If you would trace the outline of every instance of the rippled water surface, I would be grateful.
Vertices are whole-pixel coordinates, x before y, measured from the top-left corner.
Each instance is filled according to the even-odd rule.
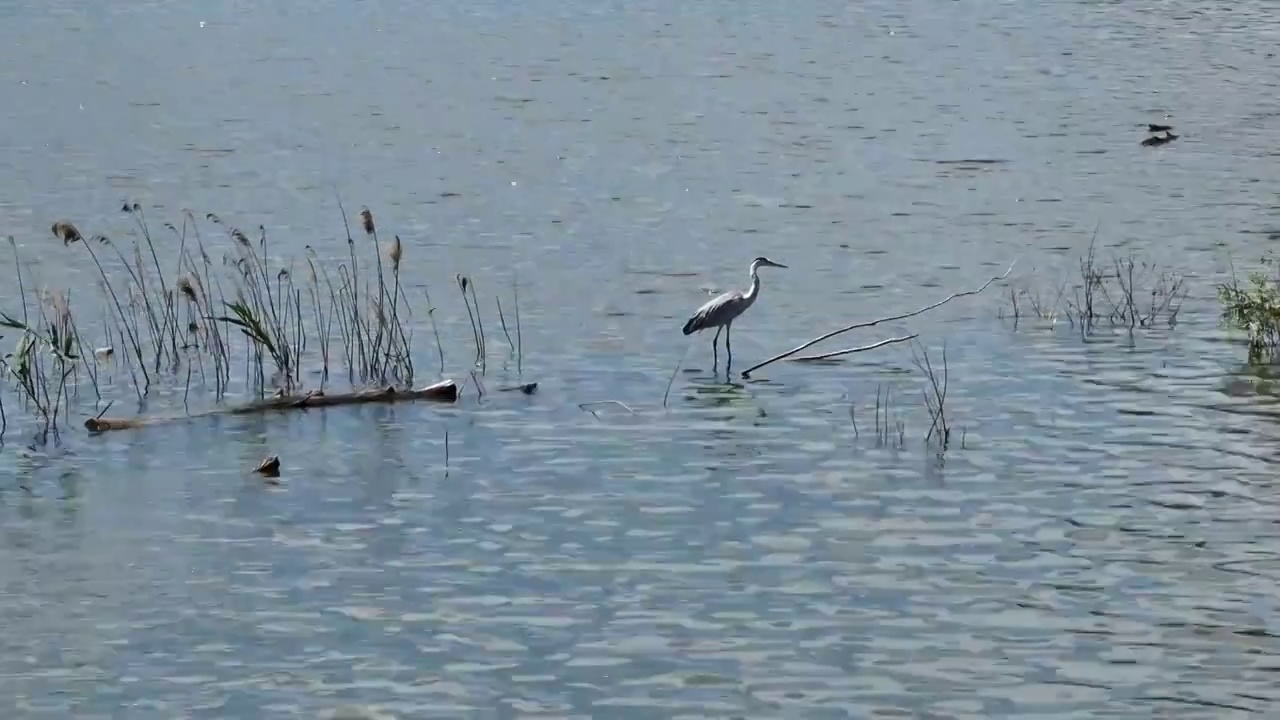
[[[1219,329],[1213,285],[1261,256],[1280,231],[1280,31],[1271,2],[1135,1],[614,2],[167,2],[1,2],[0,234],[13,234],[33,286],[76,287],[78,305],[96,308],[95,268],[48,235],[52,220],[70,217],[88,232],[128,236],[121,200],[138,200],[156,224],[213,211],[243,227],[267,226],[279,257],[346,253],[334,191],[404,239],[408,293],[434,290],[451,378],[468,379],[471,328],[451,283],[459,271],[475,278],[490,326],[484,398],[469,384],[457,406],[394,405],[178,422],[91,438],[74,428],[59,452],[28,450],[11,400],[0,494],[0,707],[12,718],[484,717],[759,718],[1234,718],[1270,716],[1280,699],[1278,414],[1269,383],[1241,370],[1242,346]],[[1096,225],[1101,256],[1127,251],[1187,277],[1188,296],[1176,327],[1082,339],[1065,324],[999,319],[1010,285],[859,334],[852,345],[917,331],[936,361],[946,343],[955,442],[942,461],[921,445],[928,421],[909,348],[900,344],[825,365],[778,363],[735,385],[712,373],[707,337],[683,338],[678,327],[709,292],[747,285],[746,263],[764,254],[791,267],[763,271],[763,296],[733,333],[738,369],[844,323],[914,308],[1016,266],[1010,281],[1049,292],[1075,270]],[[489,298],[519,281],[524,372],[517,374]],[[879,387],[892,387],[903,446],[877,444],[872,410]],[[1167,118],[1181,138],[1161,148],[1140,147],[1144,126]],[[245,471],[272,452],[283,460],[282,484],[271,487]],[[158,389],[148,412],[182,409],[178,391]],[[430,330],[417,324],[415,343],[432,375]],[[495,392],[519,379],[540,383],[536,395]],[[5,274],[0,309],[13,313],[18,290]]]

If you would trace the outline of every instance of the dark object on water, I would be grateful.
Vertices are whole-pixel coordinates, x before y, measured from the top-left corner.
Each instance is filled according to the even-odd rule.
[[[1168,132],[1172,130],[1172,126],[1168,125],[1154,124],[1148,124],[1148,132],[1155,133]]]
[[[278,478],[280,474],[280,461],[278,456],[273,455],[266,458],[255,468],[255,472],[267,478]]]
[[[85,428],[93,433],[139,428],[158,423],[189,419],[202,416],[227,414],[244,415],[327,407],[410,401],[433,401],[451,403],[456,402],[459,396],[459,387],[451,380],[444,380],[422,388],[398,388],[392,385],[347,393],[328,395],[321,391],[311,391],[302,396],[269,397],[240,406],[216,408],[203,413],[166,417],[130,418],[90,418],[85,421]]]
[[[82,240],[82,235],[74,225],[67,221],[60,221],[52,224],[51,231],[55,236],[63,241],[65,245]]]
[[[1150,137],[1142,141],[1141,145],[1146,146],[1156,146],[1165,144],[1180,137],[1167,131],[1162,135],[1158,135]]]

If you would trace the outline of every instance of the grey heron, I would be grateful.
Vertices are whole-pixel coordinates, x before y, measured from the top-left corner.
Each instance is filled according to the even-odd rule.
[[[701,306],[684,325],[682,331],[687,336],[699,331],[715,327],[717,332],[713,340],[713,369],[718,366],[718,340],[723,329],[727,354],[726,372],[731,368],[732,358],[730,335],[732,322],[749,308],[758,298],[760,287],[758,272],[759,267],[771,267],[786,268],[787,266],[770,260],[762,256],[754,259],[750,266],[751,286],[746,292],[736,290],[723,293]]]

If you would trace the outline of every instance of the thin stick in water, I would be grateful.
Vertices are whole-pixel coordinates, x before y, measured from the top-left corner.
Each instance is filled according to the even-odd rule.
[[[621,407],[634,416],[635,411],[624,403],[614,400],[605,400],[583,403],[578,404],[580,409],[591,414],[598,420],[600,419],[597,413],[589,408],[599,405],[616,405]]]
[[[668,405],[669,395],[676,376],[692,345],[687,343],[685,351],[673,369],[667,384],[663,399],[663,406],[665,409]]]
[[[517,362],[517,368],[518,376],[522,376],[522,361],[523,357],[522,348],[522,339],[518,290],[518,280],[513,277],[513,294],[515,306],[514,309],[516,328]]]
[[[499,314],[501,327],[508,342],[511,349],[512,354],[515,354],[516,348],[507,327],[504,314],[502,308],[500,297],[495,296],[497,307]]]

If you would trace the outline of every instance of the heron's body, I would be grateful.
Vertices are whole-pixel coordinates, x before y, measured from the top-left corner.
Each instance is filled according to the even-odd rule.
[[[734,320],[745,312],[758,298],[760,289],[759,268],[765,266],[786,268],[786,266],[758,256],[751,264],[750,269],[751,284],[746,292],[734,290],[722,294],[702,305],[684,325],[682,331],[685,336],[713,327],[717,330],[713,343],[713,367],[718,365],[718,350],[717,346],[721,330],[725,331],[725,343],[728,356],[726,370],[731,366],[732,359],[730,339],[731,325]]]
[[[683,334],[687,335],[709,328],[727,326],[753,304],[758,294],[759,283],[758,276],[753,276],[752,286],[745,292],[735,290],[723,293],[701,306],[685,324],[682,330]]]

